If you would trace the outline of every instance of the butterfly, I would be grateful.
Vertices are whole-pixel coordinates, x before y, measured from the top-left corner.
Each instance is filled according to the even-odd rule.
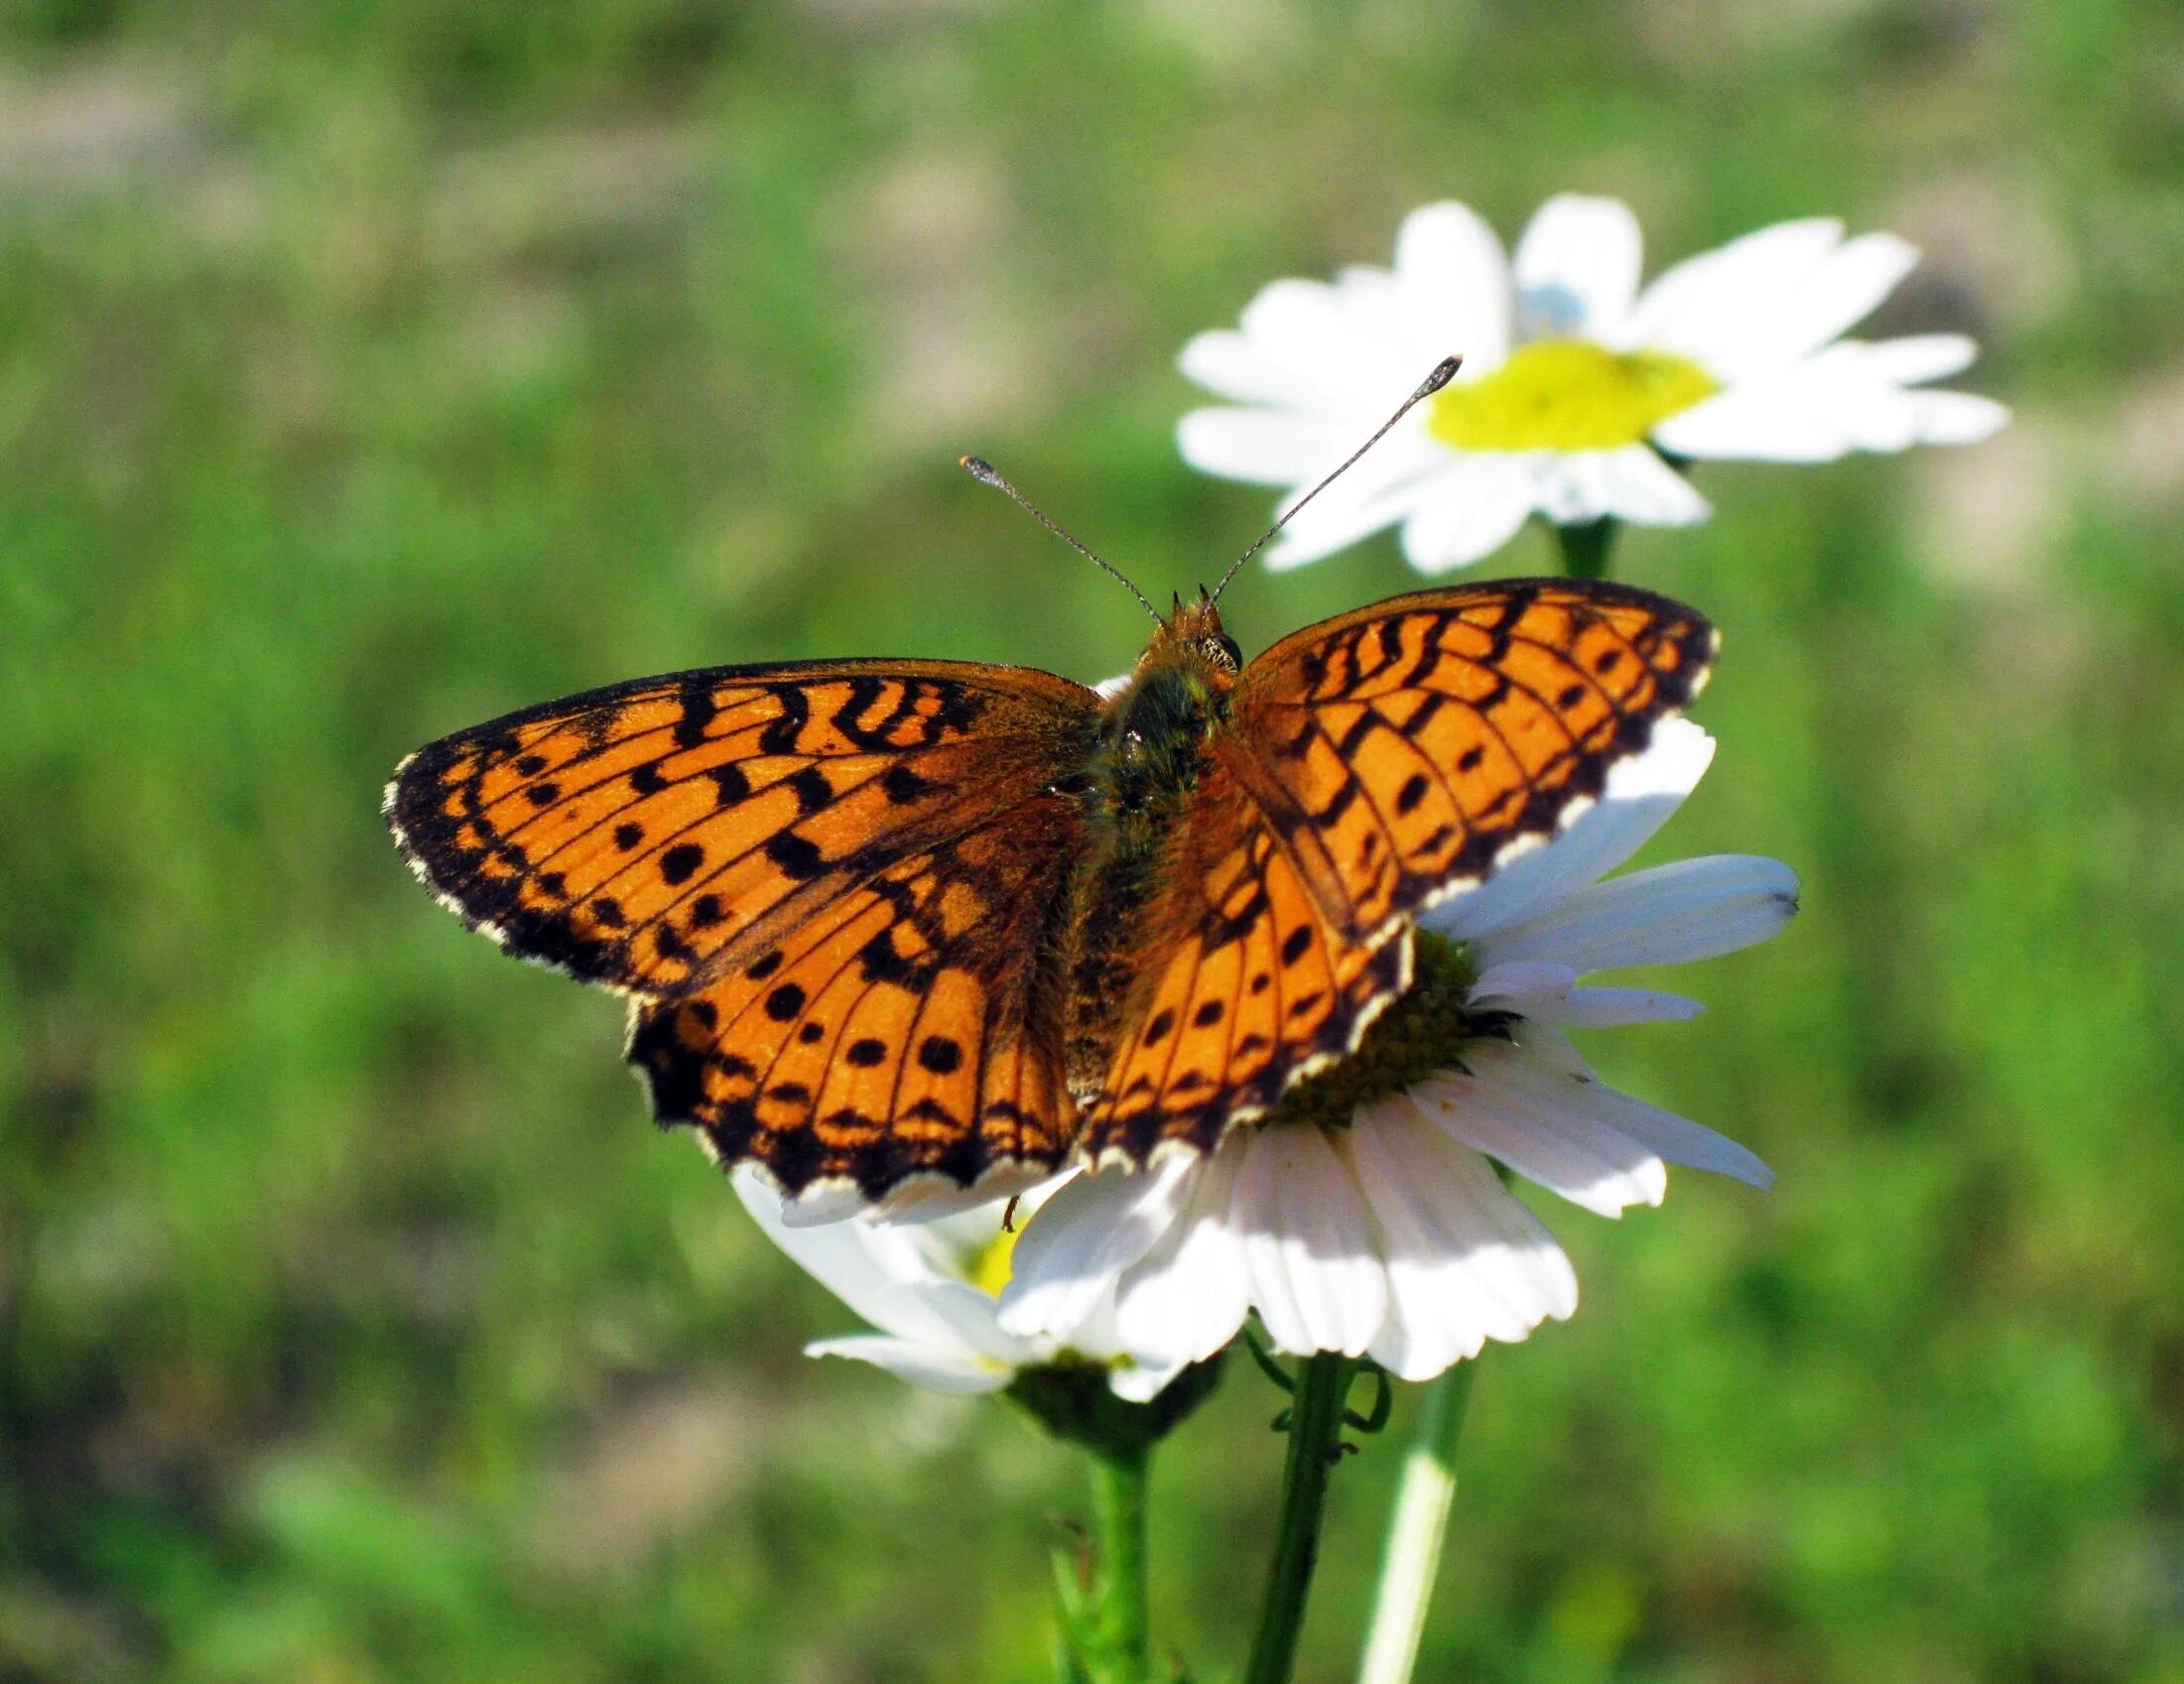
[[[756,1164],[785,1194],[878,1201],[919,1178],[1013,1192],[1070,1161],[1142,1166],[1170,1152],[1209,1153],[1228,1129],[1266,1114],[1295,1083],[1349,1053],[1410,981],[1415,915],[1564,827],[1703,685],[1718,640],[1704,616],[1666,597],[1607,583],[1529,579],[1415,591],[1296,632],[1246,664],[1206,591],[1164,616],[1124,686],[1109,696],[1041,670],[961,662],[859,659],[707,669],[633,681],[530,708],[434,742],[403,761],[386,793],[386,818],[418,875],[449,907],[510,951],[629,997],[628,1048],[662,1123],[692,1125],[722,1165]]]

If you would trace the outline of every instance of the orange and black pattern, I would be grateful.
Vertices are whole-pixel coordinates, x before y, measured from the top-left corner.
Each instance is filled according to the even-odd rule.
[[[515,953],[634,996],[629,1055],[647,1077],[660,1120],[697,1125],[724,1161],[764,1160],[792,1191],[820,1178],[848,1178],[876,1194],[921,1167],[956,1176],[1016,1155],[1050,1165],[1064,1154],[1053,1032],[1035,1013],[1056,1009],[1038,990],[1036,923],[1059,902],[1052,885],[1082,853],[1075,803],[1043,792],[1086,758],[1098,701],[1090,690],[1040,672],[935,663],[816,663],[806,668],[716,669],[618,686],[511,715],[429,746],[403,764],[388,792],[388,820],[420,875],[452,908]],[[836,1078],[819,1081],[811,1063],[839,1058]]]
[[[1234,732],[1217,739],[1216,753],[1252,793],[1332,925],[1353,939],[1368,939],[1435,898],[1481,880],[1511,845],[1550,835],[1601,791],[1608,767],[1644,746],[1657,719],[1684,707],[1704,683],[1718,638],[1704,618],[1653,593],[1608,584],[1535,580],[1415,592],[1294,634],[1248,666],[1236,688]]]
[[[523,956],[636,995],[667,995],[700,986],[900,857],[963,834],[1032,795],[1085,756],[1097,699],[1087,689],[1039,672],[950,664],[815,663],[809,668],[714,669],[616,686],[511,715],[426,747],[400,767],[388,795],[388,818],[423,878],[459,913]]]
[[[968,1186],[996,1166],[1148,1161],[1161,1147],[1206,1151],[1315,1069],[1353,1050],[1376,1014],[1410,982],[1411,914],[1566,823],[1703,683],[1716,638],[1701,616],[1663,597],[1597,583],[1518,581],[1418,592],[1289,637],[1241,671],[1210,600],[1178,605],[1115,698],[1033,670],[939,662],[850,661],[703,671],[625,684],[513,714],[432,744],[404,762],[387,794],[388,822],[419,874],[450,907],[512,951],[632,997],[629,1050],[663,1121],[695,1125],[723,1164],[759,1163],[785,1191],[843,1184],[874,1200],[921,1172]]]
[[[1060,1057],[1060,1001],[1039,968],[1063,937],[1055,923],[1067,900],[1060,891],[1083,848],[1082,821],[1072,800],[1035,796],[983,827],[934,849],[896,859],[866,883],[834,899],[765,951],[696,991],[634,1010],[628,1055],[646,1076],[658,1116],[694,1121],[720,1162],[758,1161],[786,1188],[849,1181],[872,1198],[920,1171],[968,1185],[999,1164],[1059,1165],[1072,1143]]]
[[[1230,1126],[1267,1112],[1294,1081],[1354,1049],[1373,1016],[1409,984],[1411,949],[1407,929],[1373,945],[1353,939],[1328,920],[1256,803],[1219,766],[1210,771],[1174,843],[1165,888],[1148,913],[1147,989],[1122,1028],[1102,1090],[1088,1109],[1082,1147],[1092,1162],[1144,1164],[1163,1143],[1209,1152]]]

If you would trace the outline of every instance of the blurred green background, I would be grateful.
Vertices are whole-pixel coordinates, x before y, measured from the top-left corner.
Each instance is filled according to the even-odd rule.
[[[1639,208],[1653,267],[1772,219],[1822,211],[1908,234],[1927,260],[1867,331],[1971,330],[1987,351],[1965,384],[2015,405],[2016,426],[1985,447],[1808,468],[1704,468],[1712,525],[1628,538],[1620,573],[1704,605],[1729,635],[1702,716],[1724,751],[1656,852],[1766,851],[1805,873],[1805,913],[1777,943],[1679,976],[1716,1006],[1701,1022],[1595,1038],[1609,1077],[1747,1140],[1781,1172],[1773,1195],[1681,1176],[1667,1208],[1618,1225],[1548,1210],[1579,1262],[1586,1307],[1480,1369],[1456,1529],[1421,1677],[1545,1680],[2184,1680],[2184,17],[2174,5],[1980,0],[1668,0],[1658,5],[811,4],[34,0],[0,12],[0,1678],[51,1680],[1030,1680],[1048,1677],[1045,1560],[1078,1471],[1016,1418],[798,1353],[851,1319],[763,1243],[691,1144],[647,1125],[608,999],[502,960],[417,892],[378,824],[379,783],[410,746],[514,706],[639,673],[735,660],[893,652],[1036,663],[1091,680],[1123,667],[1146,628],[1125,595],[953,466],[979,450],[1157,594],[1209,578],[1258,527],[1267,495],[1192,476],[1174,455],[1178,347],[1276,276],[1385,259],[1405,209],[1460,195],[1512,234],[1552,191],[1614,192]],[[1156,1473],[1157,1619],[1209,1678],[1241,1655],[1279,1466],[1272,1389],[1240,1368]],[[1342,1468],[1303,1675],[1351,1668],[1398,1438]],[[1244,646],[1411,583],[1387,538],[1297,575],[1247,575],[1228,599]],[[1551,566],[1535,529],[1489,571]]]

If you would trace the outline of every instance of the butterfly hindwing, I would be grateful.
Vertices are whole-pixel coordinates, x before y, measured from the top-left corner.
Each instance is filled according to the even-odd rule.
[[[1092,692],[1042,672],[962,664],[858,662],[701,671],[620,685],[508,716],[432,744],[403,763],[387,793],[387,815],[416,870],[451,907],[518,954],[639,996],[668,996],[699,988],[899,857],[947,841],[1011,809],[1081,762],[1097,706]]]
[[[1047,966],[1059,951],[1065,880],[1083,848],[1083,821],[1071,799],[1039,795],[945,845],[897,859],[867,883],[837,897],[780,941],[692,993],[635,1007],[628,1055],[645,1075],[660,1119],[694,1124],[722,1163],[757,1161],[792,1195],[815,1183],[851,1184],[872,1199],[921,1172],[968,1186],[1000,1166],[1056,1167],[1072,1143],[1075,1122],[1061,1075],[1062,1003]]]
[[[1228,1127],[1263,1113],[1301,1077],[1355,1048],[1372,1018],[1409,983],[1409,932],[1394,931],[1376,944],[1361,943],[1331,923],[1255,803],[1219,765],[1201,783],[1173,847],[1163,890],[1145,918],[1150,969],[1116,1044],[1104,1087],[1088,1111],[1082,1149],[1092,1162],[1146,1163],[1163,1145],[1210,1152]]]
[[[1680,710],[1703,685],[1718,638],[1704,618],[1674,601],[1634,588],[1592,582],[1507,581],[1414,593],[1307,629],[1276,645],[1245,668],[1234,691],[1233,730],[1216,735],[1216,752],[1250,792],[1331,921],[1356,939],[1372,939],[1432,900],[1481,880],[1510,848],[1549,837],[1601,790],[1609,766],[1644,747],[1656,722]]]

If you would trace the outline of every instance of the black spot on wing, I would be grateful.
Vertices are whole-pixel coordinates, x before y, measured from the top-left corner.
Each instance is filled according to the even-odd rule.
[[[787,875],[800,880],[815,876],[825,864],[824,854],[816,844],[793,831],[781,831],[768,838],[764,845],[764,851],[769,860]]]
[[[825,774],[817,765],[804,767],[783,782],[797,800],[800,816],[809,816],[825,808],[834,799],[834,790]]]

